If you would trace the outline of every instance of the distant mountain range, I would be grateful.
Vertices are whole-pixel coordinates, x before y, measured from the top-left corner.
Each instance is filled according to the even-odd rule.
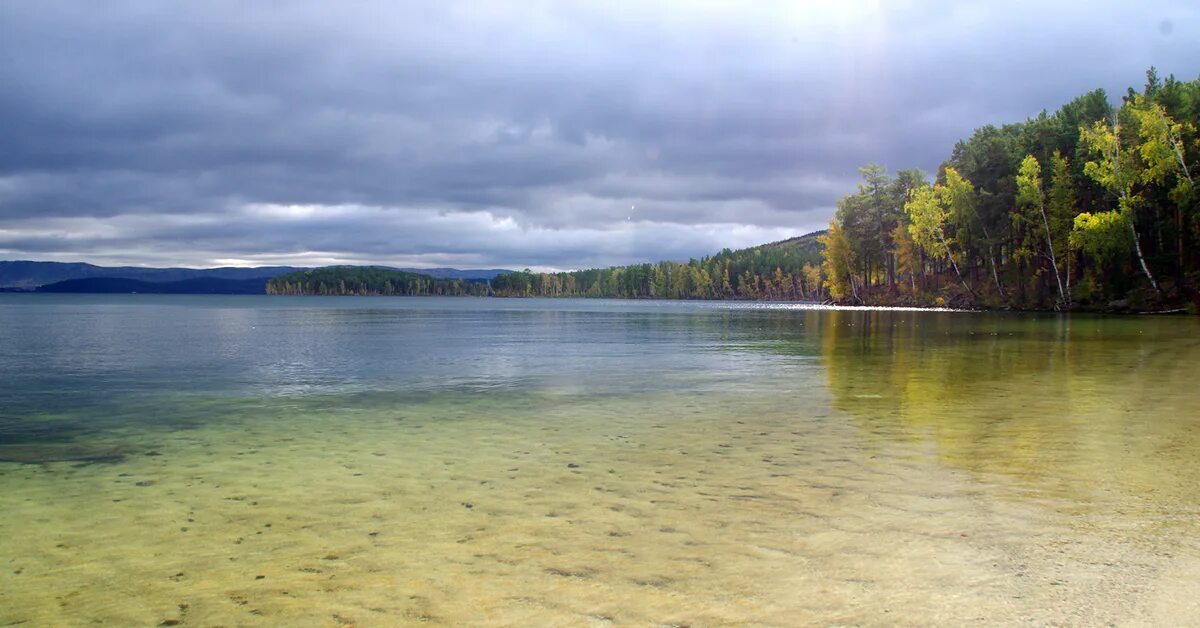
[[[228,267],[204,269],[128,267],[106,267],[83,263],[23,261],[0,261],[0,290],[13,291],[126,293],[130,292],[153,293],[243,294],[264,293],[267,281],[271,278],[304,268],[285,266],[256,267],[252,268]],[[475,269],[435,268],[423,269],[401,268],[397,270],[440,278],[486,280],[511,271],[503,269]]]
[[[41,262],[33,261],[0,261],[0,287],[31,289],[60,281],[103,277],[129,279],[151,282],[171,282],[206,277],[226,279],[265,279],[295,270],[295,268],[282,266],[250,268],[227,267],[207,269],[124,267],[105,267],[84,263]]]
[[[265,294],[268,278],[244,279],[228,279],[216,277],[200,277],[176,281],[156,282],[122,278],[98,277],[94,278],[73,279],[40,286],[34,290],[40,293],[70,293],[121,294],[139,293],[144,294]]]

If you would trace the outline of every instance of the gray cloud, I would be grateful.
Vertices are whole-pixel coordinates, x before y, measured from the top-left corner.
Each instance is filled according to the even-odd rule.
[[[66,2],[0,3],[0,257],[182,264],[354,261],[391,263],[570,267],[694,256],[820,228],[867,161],[933,170],[957,140],[982,124],[1022,119],[1099,86],[1117,96],[1151,64],[1190,79],[1200,68],[1200,10],[1187,2],[1114,3],[1080,9],[1075,4],[866,2],[847,7],[801,3],[474,3],[444,7],[426,3],[169,3],[148,1],[91,5]]]

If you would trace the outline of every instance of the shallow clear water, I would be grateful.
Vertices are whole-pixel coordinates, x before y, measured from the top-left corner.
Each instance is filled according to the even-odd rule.
[[[1180,625],[1200,623],[1200,322],[1192,318],[1100,318],[937,312],[850,312],[738,304],[548,300],[32,295],[0,294],[0,625],[159,625],[390,625],[411,623],[527,625],[1068,624]]]

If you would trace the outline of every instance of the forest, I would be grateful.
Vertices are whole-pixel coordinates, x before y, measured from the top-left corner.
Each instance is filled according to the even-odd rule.
[[[794,300],[822,298],[820,232],[742,250],[726,249],[715,255],[686,262],[664,262],[555,273],[536,273],[528,270],[501,274],[490,281],[441,278],[376,266],[335,266],[296,271],[272,278],[266,285],[266,294],[287,295],[342,295],[559,297]]]
[[[277,295],[347,295],[370,296],[484,296],[490,294],[486,280],[467,280],[455,278],[440,278],[376,266],[332,266],[306,270],[299,270],[272,278],[266,283],[266,293]]]
[[[823,237],[822,279],[832,301],[851,304],[950,305],[974,307],[1028,309],[1162,310],[1172,308],[1197,310],[1200,269],[1196,246],[1200,235],[1200,212],[1193,178],[1200,166],[1200,80],[1161,79],[1152,67],[1140,92],[1131,87],[1115,109],[1101,88],[1078,97],[1051,114],[1046,112],[1022,122],[978,128],[970,138],[957,143],[931,183],[920,170],[900,170],[893,176],[880,165],[865,166],[857,191],[840,199],[828,232]]]
[[[439,278],[381,267],[330,267],[289,273],[269,280],[267,294],[391,295],[786,300],[824,300],[842,304],[938,306],[1038,310],[1196,310],[1200,306],[1199,211],[1193,176],[1200,167],[1200,80],[1161,79],[1152,67],[1141,90],[1130,88],[1115,108],[1102,88],[1083,94],[1056,111],[1002,126],[986,125],[956,144],[932,180],[919,169],[891,172],[875,163],[862,168],[858,190],[841,198],[828,230],[746,249],[723,251],[705,258],[548,273],[525,271],[500,274],[490,281]]]
[[[822,298],[820,232],[782,241],[734,251],[726,249],[712,256],[681,262],[662,261],[655,264],[644,264],[554,273],[535,273],[527,270],[498,276],[491,282],[495,296],[703,299],[797,300]]]

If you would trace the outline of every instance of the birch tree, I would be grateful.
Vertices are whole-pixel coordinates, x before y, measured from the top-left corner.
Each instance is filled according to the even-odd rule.
[[[854,279],[853,268],[855,257],[855,253],[846,235],[845,228],[835,219],[830,224],[828,232],[819,238],[825,249],[823,256],[822,269],[826,278],[825,285],[831,298],[836,301],[843,301],[848,293],[857,301],[860,300]]]
[[[1017,200],[1019,205],[1026,209],[1035,210],[1040,215],[1046,245],[1042,254],[1050,261],[1057,285],[1061,307],[1070,309],[1070,297],[1064,286],[1063,276],[1060,272],[1053,242],[1053,236],[1049,218],[1047,214],[1047,203],[1043,189],[1041,167],[1037,159],[1032,155],[1028,155],[1022,162],[1016,179],[1018,190]]]
[[[949,221],[953,194],[949,193],[945,186],[939,184],[934,186],[925,186],[914,189],[904,207],[905,212],[909,220],[908,230],[914,242],[935,261],[949,261],[962,285],[970,294],[975,295],[961,274],[956,257],[952,249],[953,238],[946,233],[946,228]],[[952,173],[957,177],[957,172],[952,168],[947,168],[947,174]]]
[[[1194,187],[1194,181],[1188,163],[1184,142],[1185,135],[1195,135],[1195,128],[1193,124],[1176,122],[1168,116],[1164,107],[1139,94],[1129,106],[1138,122],[1138,134],[1140,141],[1137,152],[1142,164],[1140,179],[1145,184],[1168,185],[1173,178],[1176,184],[1170,189],[1170,195],[1176,206],[1177,255],[1179,268],[1184,268],[1185,240],[1185,209],[1190,209]]]
[[[1085,230],[1101,226],[1106,230],[1118,222],[1123,223],[1131,236],[1135,252],[1142,271],[1156,292],[1161,290],[1145,259],[1136,226],[1136,212],[1141,200],[1132,189],[1138,179],[1137,162],[1133,151],[1121,150],[1121,128],[1119,117],[1111,122],[1098,120],[1091,128],[1081,126],[1080,139],[1085,148],[1098,158],[1085,163],[1084,172],[1117,198],[1118,208],[1104,212],[1086,213],[1076,217],[1075,230]],[[1095,239],[1083,233],[1078,239],[1088,241]],[[1111,241],[1111,236],[1105,235],[1102,239]]]

